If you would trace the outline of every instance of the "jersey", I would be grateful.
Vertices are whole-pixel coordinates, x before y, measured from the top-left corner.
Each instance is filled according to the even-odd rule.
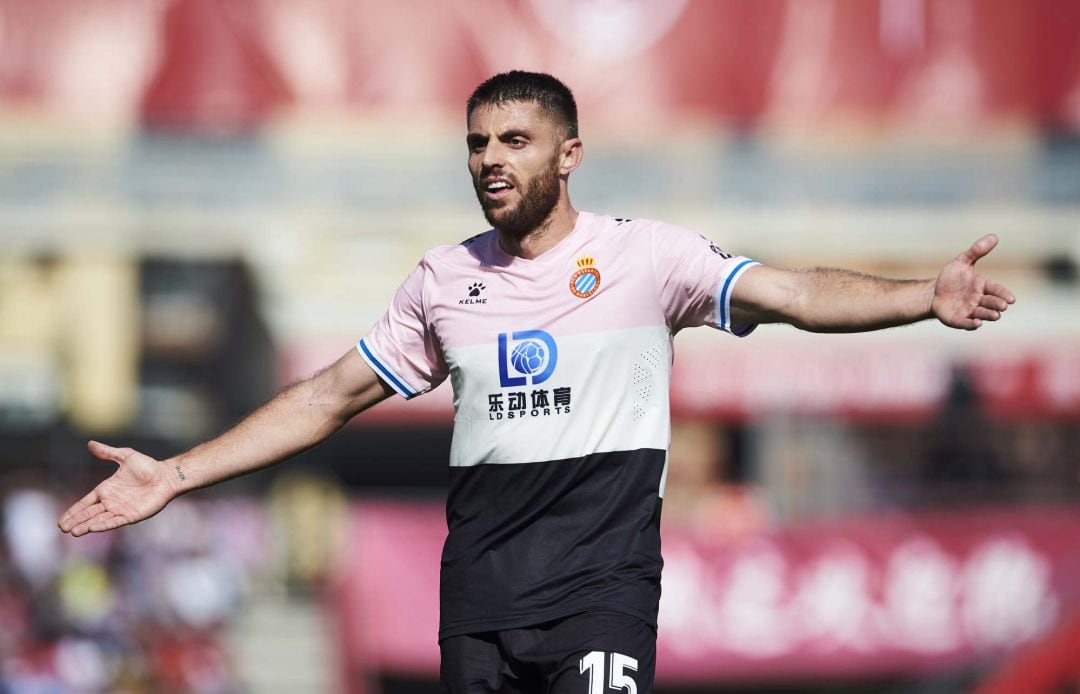
[[[397,291],[387,312],[356,347],[375,372],[405,398],[416,397],[450,378],[455,410],[446,514],[448,530],[441,563],[440,637],[524,627],[589,610],[613,610],[638,617],[656,627],[661,567],[659,523],[670,435],[668,392],[673,355],[673,336],[683,328],[707,324],[740,337],[755,326],[732,324],[730,305],[733,286],[754,261],[729,254],[694,232],[657,221],[620,219],[580,212],[573,232],[535,260],[511,256],[502,249],[494,229],[456,245],[431,249]]]

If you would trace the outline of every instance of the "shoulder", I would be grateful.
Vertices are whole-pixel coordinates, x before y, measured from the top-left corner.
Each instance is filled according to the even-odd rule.
[[[699,238],[703,238],[700,234],[682,226],[657,219],[647,218],[618,217],[589,213],[593,223],[600,227],[620,233],[654,233],[691,234]]]
[[[703,244],[707,247],[711,242],[701,234],[685,227],[660,220],[647,218],[614,217],[602,215],[592,215],[599,232],[620,243],[647,243],[661,247],[665,245]]]
[[[489,246],[497,232],[493,229],[488,230],[472,235],[459,243],[448,247],[465,250],[483,248]]]
[[[617,231],[621,233],[637,231],[651,224],[654,220],[627,217],[623,216],[614,216],[583,211],[579,213],[585,217],[588,224],[596,229],[607,231]]]
[[[421,264],[428,267],[460,266],[464,265],[469,266],[487,261],[495,231],[493,229],[472,236],[458,243],[435,246],[425,252]]]
[[[651,234],[654,227],[659,222],[650,219],[621,217],[591,213],[583,213],[588,215],[588,222],[595,236],[603,236],[609,239],[617,239],[621,244],[637,238],[646,238]]]

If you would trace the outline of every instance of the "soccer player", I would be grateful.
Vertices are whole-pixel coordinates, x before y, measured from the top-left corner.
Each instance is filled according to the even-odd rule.
[[[398,289],[389,309],[368,334],[334,364],[282,392],[227,433],[162,462],[130,449],[90,442],[90,453],[120,468],[62,515],[60,528],[75,535],[103,531],[149,518],[182,493],[268,466],[317,444],[361,412],[395,393],[410,399],[451,378],[455,409],[447,507],[448,534],[442,559],[440,644],[445,692],[649,692],[652,686],[661,567],[659,525],[669,437],[668,389],[674,333],[703,323],[741,337],[761,323],[785,323],[820,333],[866,331],[935,318],[950,327],[971,330],[998,318],[1015,299],[1009,289],[976,273],[974,263],[993,249],[997,238],[986,235],[946,265],[935,279],[898,281],[833,269],[792,270],[773,268],[730,253],[691,231],[657,221],[620,219],[574,210],[568,192],[569,177],[582,161],[575,102],[567,87],[550,75],[516,71],[495,76],[478,86],[467,105],[468,170],[490,229],[461,243],[431,249]]]

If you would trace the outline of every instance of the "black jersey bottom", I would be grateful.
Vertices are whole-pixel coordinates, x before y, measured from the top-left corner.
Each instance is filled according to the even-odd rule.
[[[439,639],[464,634],[526,627],[590,610],[610,610],[632,615],[656,627],[662,565],[660,546],[660,485],[666,458],[666,451],[652,448],[591,454],[584,457],[523,464],[489,464],[451,468],[447,513],[448,535],[442,556]]]

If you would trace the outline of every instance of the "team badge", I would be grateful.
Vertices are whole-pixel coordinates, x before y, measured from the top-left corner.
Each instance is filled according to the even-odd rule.
[[[571,293],[580,298],[587,298],[594,294],[599,287],[601,280],[601,276],[598,270],[593,266],[595,260],[591,257],[585,256],[577,260],[576,263],[579,269],[572,275],[569,285]]]

